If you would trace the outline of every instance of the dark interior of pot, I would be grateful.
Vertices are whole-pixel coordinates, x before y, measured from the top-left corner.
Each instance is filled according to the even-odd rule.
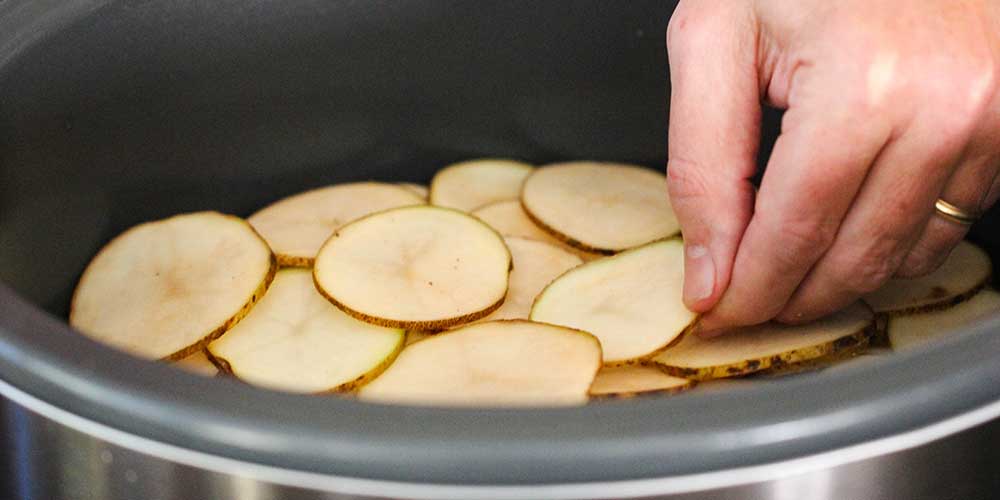
[[[743,460],[771,460],[865,440],[966,410],[996,397],[995,388],[962,388],[990,376],[975,360],[1000,351],[986,325],[947,346],[887,361],[876,381],[872,369],[838,374],[844,387],[816,396],[814,376],[806,376],[770,393],[767,406],[756,392],[602,404],[580,409],[508,411],[404,409],[270,393],[223,381],[202,380],[101,348],[62,326],[71,291],[87,262],[107,239],[138,222],[209,208],[243,216],[273,200],[310,187],[361,179],[426,182],[435,170],[452,161],[483,156],[513,157],[539,163],[568,159],[604,159],[663,166],[666,156],[666,122],[669,91],[664,33],[673,6],[668,2],[566,2],[260,1],[135,2],[8,2],[0,28],[0,280],[14,292],[2,288],[3,379],[78,413],[158,439],[243,459],[323,472],[431,481],[549,481],[642,477],[723,468]],[[703,439],[716,433],[753,431],[775,422],[800,422],[805,426],[793,437],[740,434],[717,441]],[[928,383],[937,391],[955,389],[933,408],[899,414]],[[994,214],[978,225],[973,236],[998,259],[998,220]],[[765,159],[781,115],[768,111],[761,157]],[[931,379],[917,366],[951,368],[955,375]],[[857,404],[842,421],[826,418],[850,402]],[[875,423],[891,408],[897,419],[893,425]],[[965,355],[961,371],[948,360]],[[422,425],[397,425],[417,418]]]

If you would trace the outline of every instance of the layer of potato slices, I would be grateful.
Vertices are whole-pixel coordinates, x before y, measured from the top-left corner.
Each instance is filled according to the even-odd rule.
[[[988,283],[992,273],[992,266],[989,256],[981,249],[968,241],[963,241],[955,247],[951,254],[937,270],[923,277],[908,279],[899,278],[891,280],[880,289],[865,296],[864,300],[878,313],[893,315],[909,314],[949,307],[972,297]]]
[[[352,221],[372,213],[398,207],[425,204],[425,199],[411,190],[394,184],[374,182],[357,182],[337,185],[311,190],[279,200],[251,215],[248,220],[272,248],[281,266],[309,267],[323,243],[339,228]]]
[[[543,229],[573,246],[593,253],[612,254],[678,234],[680,228],[668,198],[665,177],[662,173],[636,166],[619,164],[587,162],[576,162],[551,165],[539,168],[525,180],[521,194],[521,201],[528,216]]]
[[[679,392],[693,387],[694,382],[688,379],[672,376],[667,374],[655,366],[634,365],[619,367],[603,367],[598,373],[590,389],[590,396],[600,398],[626,398],[640,395],[665,394]]]
[[[208,357],[204,350],[199,350],[182,359],[172,363],[171,366],[193,373],[200,375],[211,377],[215,376],[219,374],[219,369]]]
[[[598,341],[587,333],[556,326],[515,320],[478,323],[435,335],[408,346],[382,375],[360,389],[359,397],[364,400],[416,405],[495,406],[575,405],[586,403],[588,391],[601,364],[601,350]]]
[[[604,354],[604,362],[609,365],[629,364],[635,360],[649,357],[667,346],[691,325],[697,316],[685,307],[682,300],[684,247],[678,238],[653,243],[610,257],[589,262],[571,270],[552,282],[536,299],[530,315],[531,320],[572,327],[592,333],[600,340]]]
[[[450,165],[437,172],[430,185],[429,200],[431,204],[470,212],[479,207],[501,200],[517,199],[524,179],[533,171],[533,166],[525,163],[504,159],[479,159]]]
[[[314,278],[320,292],[347,313],[366,322],[411,330],[433,330],[473,321],[486,316],[501,306],[507,293],[511,256],[501,236],[494,230],[476,218],[453,209],[431,206],[415,206],[389,210],[368,216],[341,228],[320,250],[315,263]]]
[[[211,355],[224,362],[236,377],[250,383],[288,391],[311,393],[350,390],[379,374],[395,357],[403,346],[404,331],[372,325],[352,318],[331,304],[316,291],[310,270],[289,268],[278,272],[268,292],[244,320],[229,332],[209,345]]]
[[[925,345],[953,334],[978,321],[1000,313],[1000,293],[986,288],[968,300],[947,309],[890,318],[888,325],[889,340],[893,349],[904,349]]]
[[[573,253],[585,260],[591,260],[601,257],[601,254],[587,252],[571,246],[540,228],[527,216],[519,200],[504,200],[489,204],[474,210],[472,214],[498,231],[501,235],[518,237],[541,241],[557,246]]]
[[[717,337],[706,339],[693,334],[686,335],[678,342],[653,358],[667,373],[681,377],[700,380],[740,376],[764,370],[812,361],[828,356],[842,355],[846,351],[863,350],[874,331],[874,313],[864,304],[859,302],[825,318],[803,325],[787,325],[772,323],[734,329]]]
[[[92,338],[142,357],[157,359],[178,360],[196,352],[237,323],[265,292],[277,268],[274,257],[264,241],[244,219],[213,212],[196,212],[138,225],[123,233],[106,245],[90,263],[80,279],[73,297],[69,321],[72,326]]]
[[[546,243],[523,238],[507,237],[505,241],[512,255],[513,268],[510,274],[509,287],[505,300],[502,306],[484,319],[488,320],[509,319],[525,319],[529,317],[533,301],[546,286],[559,276],[583,262],[579,257],[560,248]]]
[[[420,184],[407,182],[405,183],[399,183],[398,185],[404,188],[409,190],[423,199],[427,200],[429,196],[429,190],[428,186]]]

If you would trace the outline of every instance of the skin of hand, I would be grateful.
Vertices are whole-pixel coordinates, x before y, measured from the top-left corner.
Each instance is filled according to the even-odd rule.
[[[792,323],[808,321],[840,309],[895,276],[914,277],[936,269],[968,229],[935,215],[934,204],[938,197],[971,213],[981,213],[1000,198],[1000,0],[796,0],[682,0],[670,21],[667,37],[672,86],[669,134],[668,187],[686,242],[684,301],[691,310],[703,313],[699,334],[710,337],[730,327],[760,323],[772,319]],[[758,191],[751,184],[759,142],[761,107],[764,103],[786,110],[779,136]]]

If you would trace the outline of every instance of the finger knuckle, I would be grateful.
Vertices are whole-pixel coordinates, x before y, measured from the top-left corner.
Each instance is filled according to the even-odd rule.
[[[939,256],[923,246],[918,246],[913,249],[907,257],[903,264],[897,272],[897,275],[907,278],[914,278],[924,276],[931,273],[939,266],[942,259]]]
[[[667,186],[672,201],[683,201],[703,198],[712,192],[712,184],[707,177],[707,169],[698,162],[677,158],[672,158],[668,161],[667,176]]]
[[[879,242],[868,246],[862,250],[849,254],[843,259],[844,263],[836,267],[838,271],[832,277],[836,285],[843,290],[860,294],[872,292],[880,287],[892,277],[901,264],[902,257],[897,255],[895,242]]]
[[[790,269],[799,267],[804,263],[811,263],[832,244],[836,237],[837,225],[829,221],[787,220],[772,225],[776,232],[773,236],[776,263],[783,269]]]

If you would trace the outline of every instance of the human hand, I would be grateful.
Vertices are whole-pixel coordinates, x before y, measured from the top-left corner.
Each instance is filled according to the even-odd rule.
[[[970,213],[980,213],[1000,198],[1000,4],[995,0],[770,1],[683,0],[672,17],[667,37],[672,83],[669,140],[668,184],[672,203],[680,221],[687,246],[685,304],[703,314],[700,331],[707,336],[727,327],[754,324],[775,318],[787,322],[807,321],[840,309],[894,276],[917,276],[935,270],[969,228],[935,215],[935,200],[942,199]],[[754,175],[762,101],[788,110],[758,193],[749,180]]]

